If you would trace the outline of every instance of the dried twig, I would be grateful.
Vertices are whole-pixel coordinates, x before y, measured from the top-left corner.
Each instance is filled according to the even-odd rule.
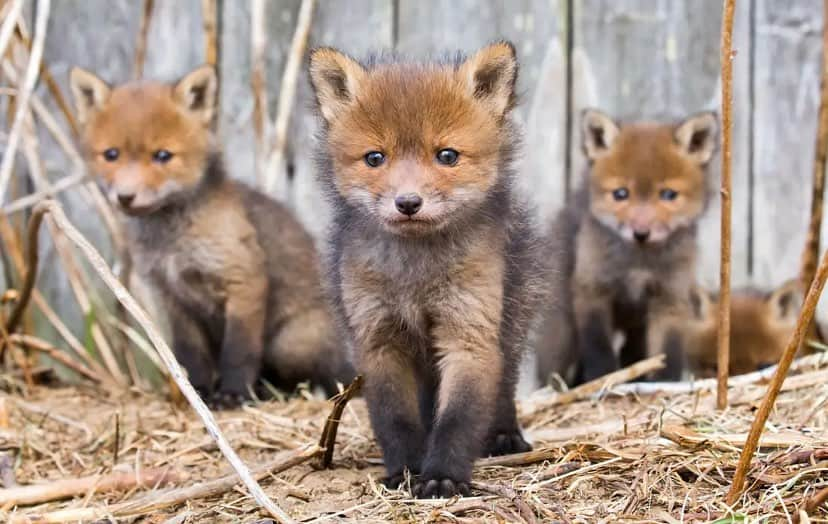
[[[218,496],[233,488],[238,482],[238,475],[230,474],[214,480],[198,483],[191,486],[159,492],[154,492],[134,500],[97,508],[68,509],[45,514],[32,514],[15,516],[10,520],[10,524],[35,524],[87,520],[91,520],[107,516],[120,517],[137,516],[156,513],[161,510],[188,501]],[[260,479],[268,475],[275,474],[293,467],[306,461],[322,451],[317,445],[311,445],[304,448],[283,454],[272,461],[254,469],[251,474],[251,479]],[[287,521],[292,522],[288,517]]]
[[[521,517],[529,524],[533,524],[537,521],[534,513],[531,507],[523,499],[521,495],[514,490],[506,486],[489,484],[478,482],[472,482],[471,487],[478,490],[494,494],[504,498],[510,501],[516,506]]]
[[[46,210],[42,209],[33,213],[29,221],[27,236],[27,247],[26,274],[20,291],[20,295],[11,312],[6,322],[6,330],[9,334],[13,334],[17,328],[31,297],[34,286],[38,265],[39,256],[38,249],[38,233]]]
[[[137,80],[143,77],[143,73],[147,47],[148,34],[154,7],[154,0],[144,0],[143,4],[143,8],[138,37],[136,45],[133,69],[133,78]]]
[[[92,490],[100,492],[107,491],[125,491],[137,488],[154,488],[161,485],[180,482],[186,479],[186,474],[167,468],[148,468],[133,472],[115,472],[105,475],[94,475],[86,477],[70,479],[64,479],[41,484],[22,486],[0,490],[0,506],[13,505],[32,505],[50,501],[65,499],[84,494]]]
[[[217,27],[218,29],[217,18],[218,14],[217,9],[217,0],[202,0],[201,7],[204,35],[205,33],[205,62],[210,65],[216,67],[218,60],[218,38]]]
[[[823,488],[815,494],[808,499],[805,505],[804,509],[807,519],[807,515],[813,512],[828,501],[828,488]],[[802,518],[800,521],[801,522],[805,521]]]
[[[347,404],[361,389],[363,380],[360,374],[339,394],[333,399],[334,405],[331,413],[327,419],[320,439],[319,446],[324,449],[324,453],[313,466],[319,469],[324,469],[330,467],[332,463],[334,448],[339,425],[342,415]]]
[[[264,165],[266,165],[266,150],[265,145],[268,132],[267,125],[269,121],[269,114],[266,84],[266,60],[265,53],[267,45],[266,18],[266,0],[251,0],[251,85],[254,102],[254,110],[253,119],[256,142],[256,162],[258,186],[262,188],[264,181]]]
[[[291,44],[287,62],[282,76],[277,107],[277,113],[273,128],[274,133],[272,146],[268,152],[263,190],[271,195],[276,189],[277,180],[285,176],[284,159],[288,128],[295,97],[297,83],[303,58],[306,50],[313,16],[315,0],[302,0],[296,27]]]
[[[28,104],[38,76],[43,52],[50,10],[51,0],[44,0],[37,5],[36,24],[35,36],[23,82],[18,85],[18,95],[16,99],[17,106],[15,115],[0,167],[0,202],[4,201],[7,188],[13,168],[17,149],[25,118],[28,112]]]
[[[13,0],[10,2],[5,3],[4,9],[0,12],[3,16],[2,26],[0,26],[0,57],[6,56],[6,49],[10,41],[22,9],[23,4],[23,0]]]
[[[786,347],[768,387],[767,393],[763,398],[750,429],[748,440],[741,454],[738,466],[734,475],[733,482],[727,496],[727,504],[734,504],[743,491],[748,468],[755,452],[764,427],[796,353],[801,346],[813,318],[816,307],[828,276],[828,252],[826,252],[819,267],[814,280],[811,285],[799,316],[794,334]]]
[[[607,390],[619,384],[631,381],[646,374],[664,367],[664,355],[659,355],[637,362],[632,365],[600,377],[580,385],[568,391],[551,395],[549,399],[541,399],[531,403],[523,403],[521,412],[525,417],[558,405],[567,404],[578,400],[587,398],[602,391]]]
[[[803,290],[807,289],[810,285],[817,267],[820,250],[820,239],[824,197],[826,160],[828,156],[828,28],[823,27],[823,47],[820,101],[813,167],[813,177],[810,219],[806,241],[801,261],[800,277]],[[828,26],[828,0],[823,1],[823,12],[825,23]]]
[[[62,351],[45,341],[31,335],[14,334],[9,337],[11,343],[19,345],[25,348],[39,351],[47,354],[53,359],[59,362],[63,365],[83,376],[95,382],[100,383],[105,381],[100,375],[83,364],[69,357]]]
[[[717,408],[721,410],[727,408],[728,376],[730,353],[730,317],[731,305],[730,294],[731,266],[732,168],[731,152],[732,148],[732,64],[733,58],[732,41],[735,0],[725,0],[722,27],[721,57],[722,90],[721,111],[722,115],[721,196],[721,247],[718,331]]]
[[[201,419],[209,433],[213,437],[222,453],[228,460],[259,505],[266,509],[272,516],[282,522],[293,522],[293,520],[269,499],[221,432],[212,414],[190,383],[166,342],[145,311],[122,285],[101,256],[82,234],[68,221],[60,205],[53,201],[47,200],[37,205],[35,213],[49,213],[50,219],[61,232],[79,248],[96,272],[147,334],[179,388]]]

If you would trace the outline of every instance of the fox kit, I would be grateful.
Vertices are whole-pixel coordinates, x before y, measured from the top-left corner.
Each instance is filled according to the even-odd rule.
[[[756,371],[777,363],[794,332],[804,295],[798,280],[791,280],[769,293],[750,288],[733,291],[731,298],[731,329],[729,374],[736,375]],[[690,292],[695,321],[685,324],[685,329],[690,333],[687,348],[688,368],[696,377],[715,377],[717,368],[718,303],[715,295],[695,287]]]
[[[580,380],[588,381],[653,354],[665,353],[666,367],[654,379],[679,379],[683,369],[683,353],[678,332],[668,328],[673,320],[689,314],[689,290],[694,281],[696,250],[696,224],[708,201],[707,166],[717,146],[717,118],[712,112],[694,115],[675,125],[648,123],[618,124],[600,111],[586,110],[582,115],[582,145],[589,163],[585,180],[568,206],[557,216],[549,234],[553,296],[560,300],[559,308],[546,307],[537,346],[539,378],[545,382],[552,371],[565,375],[576,362],[580,367]],[[625,335],[619,358],[615,356],[612,341],[617,331]]]
[[[390,487],[398,487],[406,470],[419,475],[412,492],[420,497],[468,495],[473,460],[482,454],[501,454],[531,449],[518,428],[514,400],[518,366],[532,311],[540,291],[536,235],[526,210],[513,196],[511,162],[518,139],[508,116],[514,103],[517,62],[512,44],[497,42],[468,58],[425,64],[391,60],[362,64],[333,49],[323,48],[312,53],[310,71],[323,123],[320,139],[320,176],[334,208],[329,278],[335,305],[350,338],[358,371],[365,376],[365,393],[372,426],[382,449]]]
[[[343,352],[338,351],[333,320],[326,305],[312,239],[286,209],[274,201],[226,176],[218,148],[208,126],[215,112],[217,81],[215,71],[206,65],[190,73],[173,86],[157,83],[132,83],[112,88],[93,74],[77,68],[71,72],[71,84],[83,130],[82,139],[90,170],[100,177],[113,204],[122,211],[135,265],[160,298],[169,317],[175,354],[199,392],[220,407],[232,407],[248,397],[263,368],[263,377],[282,387],[291,388],[305,379],[322,385],[329,394],[334,393],[336,381],[352,377]]]

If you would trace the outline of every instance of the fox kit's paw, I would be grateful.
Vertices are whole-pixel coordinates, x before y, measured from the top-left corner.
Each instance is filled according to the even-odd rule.
[[[445,477],[430,477],[424,475],[415,482],[412,489],[413,495],[417,498],[450,498],[456,495],[466,496],[470,496],[470,491],[469,482]]]
[[[217,390],[210,398],[208,403],[211,408],[216,410],[235,409],[241,406],[245,401],[249,400],[248,396],[240,393]]]
[[[491,435],[486,445],[485,456],[498,456],[531,451],[532,447],[523,437],[519,429],[515,428],[514,430],[506,431],[498,431]]]
[[[400,489],[401,486],[404,486],[406,479],[406,475],[405,471],[388,476],[383,480],[383,484],[390,490],[395,490]],[[412,471],[409,476],[414,477],[417,473]]]

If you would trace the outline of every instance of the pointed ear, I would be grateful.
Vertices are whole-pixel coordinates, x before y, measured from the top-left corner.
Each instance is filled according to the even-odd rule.
[[[797,321],[804,298],[805,294],[798,280],[794,279],[786,282],[771,293],[767,300],[773,319],[779,322],[794,323]]]
[[[311,52],[309,69],[311,81],[322,116],[328,122],[332,121],[340,111],[355,100],[362,82],[366,76],[366,72],[362,65],[355,60],[333,48],[319,48]]]
[[[191,113],[205,124],[209,124],[215,113],[217,102],[217,76],[214,67],[207,64],[192,71],[183,77],[174,87],[174,96],[177,102],[187,111]]]
[[[515,47],[509,42],[502,41],[492,44],[481,49],[461,64],[458,71],[464,81],[467,85],[471,95],[485,105],[497,118],[501,117],[511,109],[515,104],[516,99],[515,90],[518,68]]]
[[[111,90],[110,86],[97,76],[90,72],[78,67],[73,67],[70,72],[70,86],[75,102],[77,117],[81,124],[87,122],[92,113],[100,109],[109,97]]]
[[[718,119],[715,112],[707,112],[691,116],[677,126],[674,132],[675,139],[682,150],[700,165],[706,165],[718,148]]]
[[[581,112],[582,146],[583,150],[588,159],[592,161],[608,152],[620,131],[619,127],[607,114],[595,109],[586,109]]]
[[[714,300],[710,293],[697,285],[691,286],[689,298],[692,314],[696,320],[704,320],[708,318],[713,314],[712,309]]]

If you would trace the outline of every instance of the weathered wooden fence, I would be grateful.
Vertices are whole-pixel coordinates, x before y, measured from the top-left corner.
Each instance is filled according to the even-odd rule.
[[[517,113],[525,128],[525,149],[520,166],[524,187],[534,195],[544,217],[550,217],[565,200],[567,191],[578,183],[583,165],[579,144],[579,109],[594,105],[620,117],[677,116],[718,107],[721,1],[715,0],[319,0],[312,23],[310,46],[333,45],[359,56],[373,50],[394,49],[414,56],[456,49],[469,50],[501,37],[515,41],[521,62],[520,87],[522,103]],[[769,286],[795,276],[806,227],[818,96],[822,3],[818,0],[741,0],[736,15],[734,86],[735,93],[733,234],[733,283]],[[72,64],[88,68],[115,83],[131,77],[143,2],[138,0],[53,0],[44,60],[67,94],[67,75]],[[221,110],[219,129],[231,173],[241,179],[254,180],[254,102],[251,86],[251,4],[246,0],[218,0],[217,7]],[[156,0],[149,31],[145,78],[173,79],[206,60],[201,0]],[[314,122],[308,80],[303,71],[291,121],[287,150],[286,189],[276,196],[289,203],[312,232],[321,234],[327,215],[314,181],[312,155]],[[280,80],[297,17],[300,0],[266,1],[267,87],[270,109],[276,108]],[[718,272],[718,201],[713,202],[702,227],[702,282],[715,286]],[[106,235],[70,189],[62,197],[70,206],[70,214],[93,238],[106,245]],[[54,179],[65,174],[66,162],[59,150],[43,137],[47,165]],[[58,303],[69,286],[55,273],[44,281],[48,297]]]

